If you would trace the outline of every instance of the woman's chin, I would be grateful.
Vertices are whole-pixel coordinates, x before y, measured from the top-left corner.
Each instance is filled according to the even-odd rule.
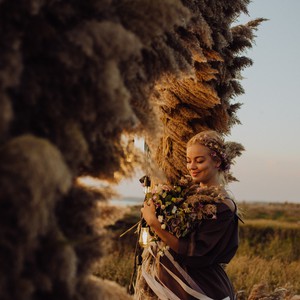
[[[193,177],[192,175],[192,179],[194,183],[198,183],[197,184],[201,182],[200,178],[196,177]]]

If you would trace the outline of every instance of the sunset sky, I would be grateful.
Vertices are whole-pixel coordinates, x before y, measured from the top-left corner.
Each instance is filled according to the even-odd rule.
[[[240,21],[243,23],[255,18],[262,17],[270,19],[261,25],[256,33],[257,37],[253,49],[244,54],[253,59],[254,65],[242,72],[243,78],[242,83],[246,93],[235,100],[244,104],[238,112],[238,116],[242,124],[234,127],[231,134],[227,139],[242,143],[246,149],[242,157],[237,158],[236,165],[232,168],[234,175],[241,181],[228,186],[234,194],[238,201],[300,202],[300,103],[299,99],[300,75],[300,20],[299,16],[300,6],[300,0],[254,0],[248,7],[250,16],[241,16]],[[126,180],[117,187],[118,192],[125,196],[139,196],[144,193],[138,182],[139,174],[137,174],[137,178],[133,180]]]

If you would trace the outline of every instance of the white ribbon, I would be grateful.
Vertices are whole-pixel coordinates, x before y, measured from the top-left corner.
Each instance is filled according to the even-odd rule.
[[[178,271],[188,283],[190,286],[191,287],[200,293],[204,294],[203,290],[198,286],[185,270],[175,261],[173,257],[169,251],[165,251],[165,254],[166,256],[175,267]]]
[[[143,262],[141,270],[141,274],[144,278],[147,283],[154,293],[162,300],[170,300],[168,299],[181,300],[159,280],[157,274],[157,270],[154,264],[152,263],[151,265],[151,256],[148,256]],[[155,258],[155,257],[152,251],[149,251],[150,254]]]
[[[147,250],[152,255],[146,258],[142,265],[142,275],[149,286],[156,295],[162,300],[180,300],[158,277],[157,270],[154,263],[151,266],[151,256],[156,259],[150,245]],[[202,290],[186,272],[174,259],[170,252],[167,250],[164,251],[165,255],[170,261],[187,282],[190,286],[185,283],[162,263],[160,261],[159,263],[178,284],[189,294],[195,298],[199,300],[213,300],[213,299],[205,295]],[[227,297],[222,300],[231,300]]]

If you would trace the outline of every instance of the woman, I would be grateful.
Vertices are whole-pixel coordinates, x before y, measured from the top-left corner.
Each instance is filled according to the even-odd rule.
[[[235,254],[238,247],[238,218],[236,213],[237,209],[234,202],[227,193],[224,186],[233,157],[240,154],[240,152],[234,154],[229,148],[233,145],[240,150],[236,143],[225,143],[219,134],[213,131],[205,131],[194,136],[188,141],[186,153],[187,159],[187,168],[194,182],[203,187],[218,186],[223,196],[224,201],[216,204],[217,209],[216,218],[201,220],[195,230],[186,237],[179,238],[161,228],[161,224],[155,214],[155,206],[152,200],[148,201],[141,210],[144,218],[150,227],[169,248],[165,256],[159,257],[152,248],[145,251],[149,257],[149,253],[155,258],[151,260],[144,260],[143,264],[148,264],[148,270],[153,269],[149,272],[142,268],[141,276],[144,281],[151,289],[152,295],[140,286],[136,298],[184,300],[189,299],[217,300],[222,299],[235,299],[233,287],[224,270],[224,264],[228,263]]]

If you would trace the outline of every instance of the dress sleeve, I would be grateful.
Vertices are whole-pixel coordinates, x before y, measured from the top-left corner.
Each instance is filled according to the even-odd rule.
[[[181,261],[186,265],[197,266],[205,266],[214,263],[218,263],[222,261],[222,257],[226,257],[226,254],[235,243],[237,249],[237,242],[231,241],[234,236],[236,220],[235,213],[231,211],[227,205],[223,203],[219,203],[217,206],[217,219],[208,219],[202,220],[197,229],[187,237],[179,239],[179,250],[176,258]]]

